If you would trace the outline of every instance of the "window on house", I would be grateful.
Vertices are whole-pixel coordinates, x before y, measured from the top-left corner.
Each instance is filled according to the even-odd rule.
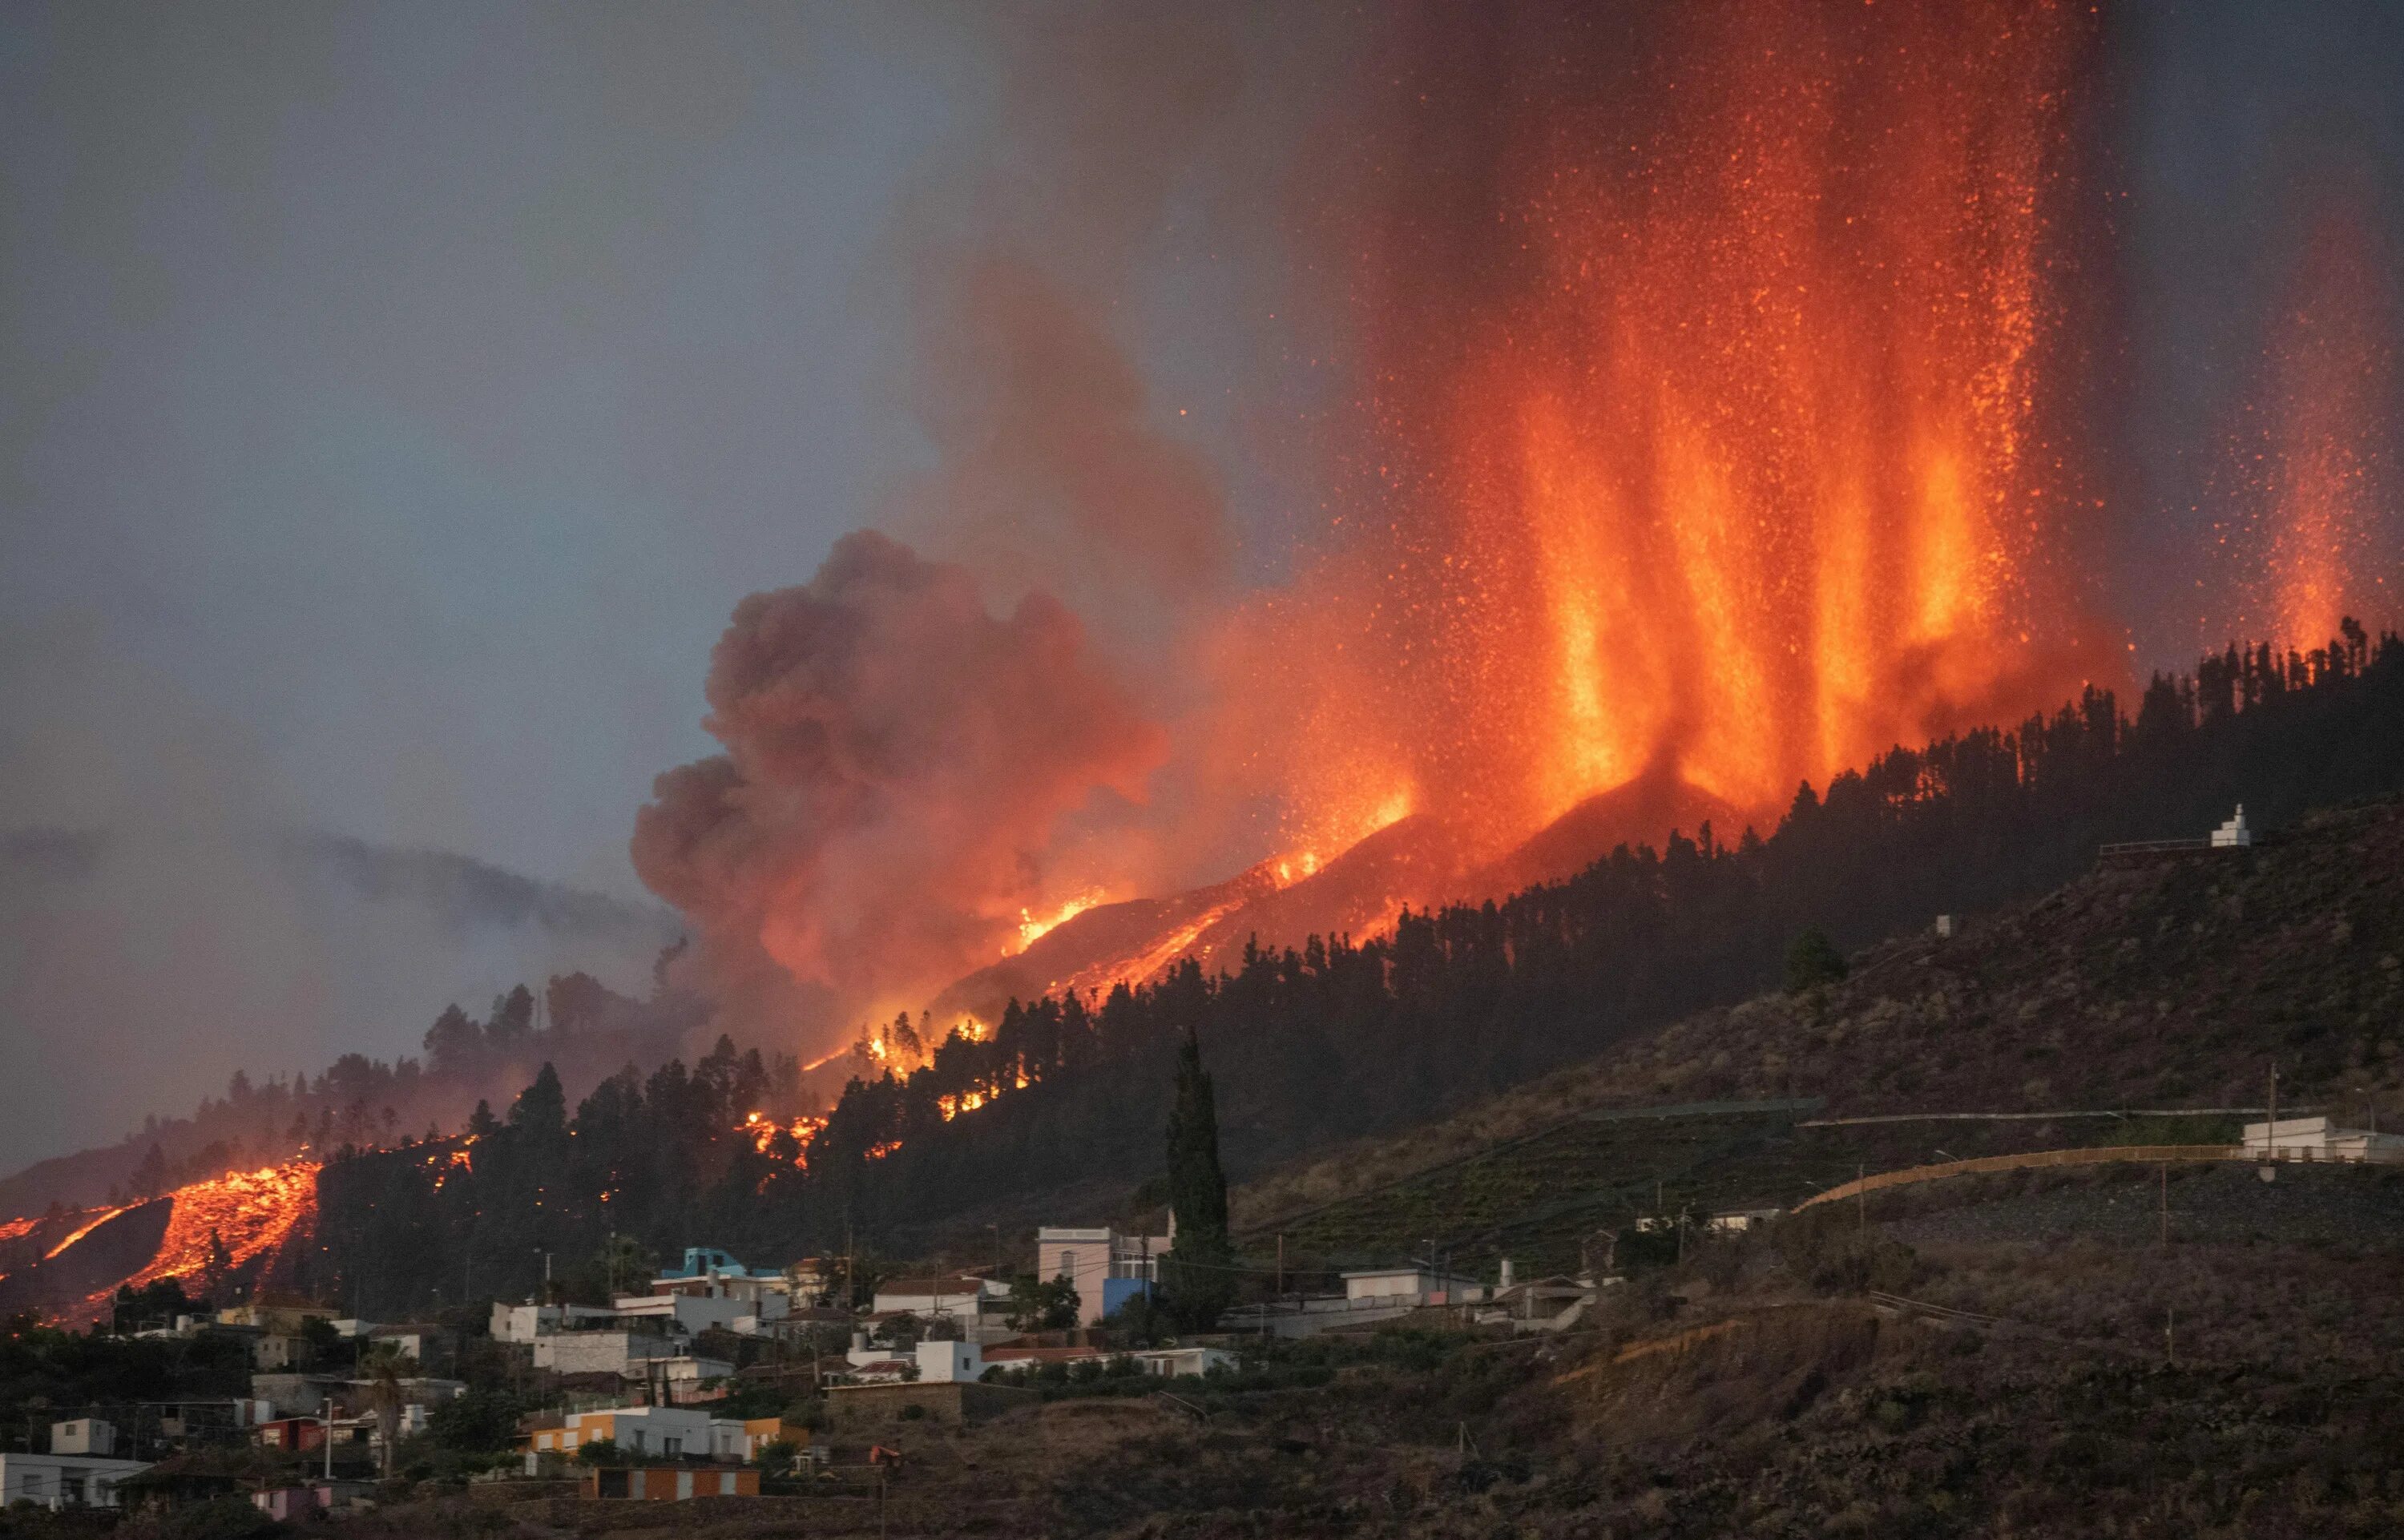
[[[673,1459],[681,1456],[683,1442],[679,1437],[664,1437],[663,1441],[663,1452],[665,1457]]]

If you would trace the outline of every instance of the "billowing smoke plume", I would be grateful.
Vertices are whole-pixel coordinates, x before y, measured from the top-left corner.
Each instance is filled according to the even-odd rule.
[[[637,819],[632,853],[641,877],[693,921],[710,982],[747,1018],[807,1026],[810,1014],[920,1003],[924,992],[1004,952],[1027,906],[1042,899],[1048,861],[1067,818],[1098,793],[1134,799],[1166,746],[1108,667],[1088,652],[1079,622],[1047,595],[1028,594],[1005,616],[989,613],[971,575],[870,531],[843,538],[809,584],[746,597],[711,657],[706,725],[727,752],[664,774]]]
[[[894,280],[911,337],[902,404],[937,458],[931,472],[904,483],[874,519],[935,554],[962,562],[1002,593],[1042,587],[1106,636],[1114,656],[1172,654],[1181,621],[1223,592],[1236,546],[1218,470],[1195,441],[1181,438],[1132,353],[1141,341],[1143,287],[1172,256],[1160,245],[1174,200],[1191,195],[1213,125],[1233,105],[1240,75],[1229,21],[1204,8],[1080,4],[1026,6],[974,33],[979,49],[999,63],[991,121],[925,176],[896,219]]]
[[[1181,641],[1223,595],[1236,545],[1219,477],[1129,357],[1139,281],[1156,263],[1164,212],[1233,96],[1239,72],[1226,20],[1191,9],[1036,4],[999,17],[963,16],[977,51],[1000,63],[989,116],[928,166],[891,231],[894,259],[883,290],[911,339],[895,404],[932,462],[862,512],[913,543],[862,532],[844,539],[809,585],[745,599],[712,661],[709,725],[728,752],[662,777],[634,836],[637,873],[695,927],[699,964],[734,1026],[822,1047],[870,1011],[919,1007],[947,982],[1014,947],[1023,924],[1145,864],[1153,838],[1114,816],[1170,752],[1153,702],[1176,708]],[[1100,825],[1113,832],[1106,858],[1074,860],[1073,884],[1053,880],[1063,856]],[[1107,669],[1088,651],[1083,623],[1095,625],[1116,665]]]

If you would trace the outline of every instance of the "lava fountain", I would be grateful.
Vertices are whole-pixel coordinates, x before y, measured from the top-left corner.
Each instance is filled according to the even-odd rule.
[[[2373,238],[2352,207],[2341,204],[2315,219],[2285,303],[2275,318],[2269,352],[2265,436],[2251,458],[2253,497],[2268,520],[2267,540],[2248,540],[2248,549],[2268,548],[2264,609],[2275,635],[2305,647],[2334,636],[2344,614],[2384,615],[2393,604],[2385,591],[2395,558],[2394,531],[2383,527],[2391,503],[2393,447],[2383,438],[2396,419],[2393,315]]]
[[[1653,770],[1741,809],[1774,811],[1796,788],[1896,742],[2034,705],[2077,680],[2093,650],[2066,558],[2093,511],[2043,431],[2043,371],[2055,319],[2052,215],[2072,181],[2068,93],[2090,22],[2060,7],[1994,4],[1837,7],[1740,4],[1674,7],[1635,25],[1525,7],[1449,14],[1405,38],[1381,130],[1345,173],[1371,190],[1339,220],[1368,383],[1349,540],[1305,610],[1337,606],[1355,666],[1312,694],[1300,726],[1338,729],[1293,760],[1349,788],[1365,757],[1404,768],[1413,803],[1505,840]],[[1327,709],[1331,696],[1367,691],[1381,753],[1363,753],[1363,712]]]

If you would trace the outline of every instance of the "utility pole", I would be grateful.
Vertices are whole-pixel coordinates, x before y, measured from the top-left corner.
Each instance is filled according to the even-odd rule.
[[[2268,1120],[2266,1127],[2266,1156],[2274,1158],[2277,1148],[2278,1076],[2274,1058],[2270,1065]]]
[[[2169,1366],[2175,1368],[2174,1315],[2174,1304],[2166,1305],[2165,1344],[2166,1348],[2166,1356]]]
[[[2162,1162],[2159,1170],[2159,1183],[2160,1203],[2159,1210],[2160,1230],[2160,1244],[2166,1249],[2169,1244],[2169,1220],[2167,1201],[2167,1181],[2168,1162]]]

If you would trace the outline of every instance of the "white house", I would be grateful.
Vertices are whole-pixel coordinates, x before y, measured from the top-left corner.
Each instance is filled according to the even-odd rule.
[[[2210,836],[2210,845],[2215,848],[2241,847],[2250,847],[2253,842],[2252,833],[2246,822],[2242,804],[2237,805],[2233,818],[2218,826]]]
[[[662,1296],[730,1300],[741,1307],[735,1314],[749,1314],[769,1322],[784,1318],[791,1308],[792,1286],[782,1274],[733,1276],[707,1274],[699,1277],[666,1275],[653,1281],[650,1295],[638,1297],[654,1300]],[[620,1310],[625,1310],[628,1300],[620,1300]]]
[[[880,1284],[874,1298],[873,1314],[881,1317],[907,1313],[927,1322],[943,1318],[957,1323],[964,1337],[979,1341],[996,1340],[1011,1334],[1006,1323],[1010,1299],[1010,1289],[1003,1282],[970,1275],[945,1275],[890,1279]]]
[[[971,1382],[981,1379],[986,1368],[979,1345],[971,1341],[922,1341],[915,1348],[919,1382]]]
[[[1384,1301],[1427,1305],[1459,1303],[1484,1291],[1477,1281],[1444,1274],[1423,1267],[1396,1267],[1343,1272],[1348,1302]]]
[[[927,1319],[941,1316],[967,1317],[985,1313],[989,1309],[1006,1305],[1010,1294],[1007,1284],[972,1275],[946,1275],[888,1279],[878,1286],[872,1309],[878,1314],[908,1312]]]
[[[690,1336],[712,1329],[734,1330],[738,1319],[757,1315],[767,1307],[765,1301],[751,1301],[720,1295],[675,1293],[636,1296],[618,1296],[614,1301],[614,1313],[622,1320],[656,1320],[672,1323],[674,1329]],[[784,1296],[776,1295],[778,1310],[780,1314]]]
[[[0,1452],[0,1506],[24,1502],[47,1508],[118,1506],[117,1484],[149,1467],[146,1462],[81,1456]]]
[[[1138,1351],[1131,1355],[1145,1373],[1164,1378],[1176,1378],[1205,1375],[1216,1371],[1233,1372],[1238,1362],[1235,1354],[1218,1348],[1192,1347]]]
[[[2404,1136],[2340,1127],[2325,1115],[2245,1125],[2242,1134],[2246,1153],[2258,1157],[2300,1160],[2366,1161],[2377,1163],[2404,1162]]]
[[[116,1429],[105,1421],[86,1418],[52,1423],[52,1452],[46,1454],[17,1452],[0,1453],[0,1508],[25,1502],[46,1508],[118,1507],[118,1483],[149,1467],[146,1462],[112,1458]]]
[[[614,1312],[601,1308],[570,1305],[510,1304],[496,1300],[492,1307],[490,1335],[501,1341],[531,1343],[540,1337],[608,1322]]]
[[[658,1374],[664,1382],[669,1400],[680,1404],[702,1398],[705,1382],[731,1378],[735,1373],[735,1365],[728,1362],[697,1356],[682,1355],[652,1362],[645,1367]]]
[[[116,1430],[113,1424],[96,1418],[79,1418],[52,1423],[51,1453],[107,1458],[115,1455]]]
[[[705,1412],[678,1407],[632,1406],[568,1413],[559,1428],[538,1429],[529,1435],[528,1447],[535,1451],[572,1455],[586,1444],[612,1440],[619,1449],[646,1458],[740,1461],[753,1453],[753,1440],[741,1420],[713,1418]]]

